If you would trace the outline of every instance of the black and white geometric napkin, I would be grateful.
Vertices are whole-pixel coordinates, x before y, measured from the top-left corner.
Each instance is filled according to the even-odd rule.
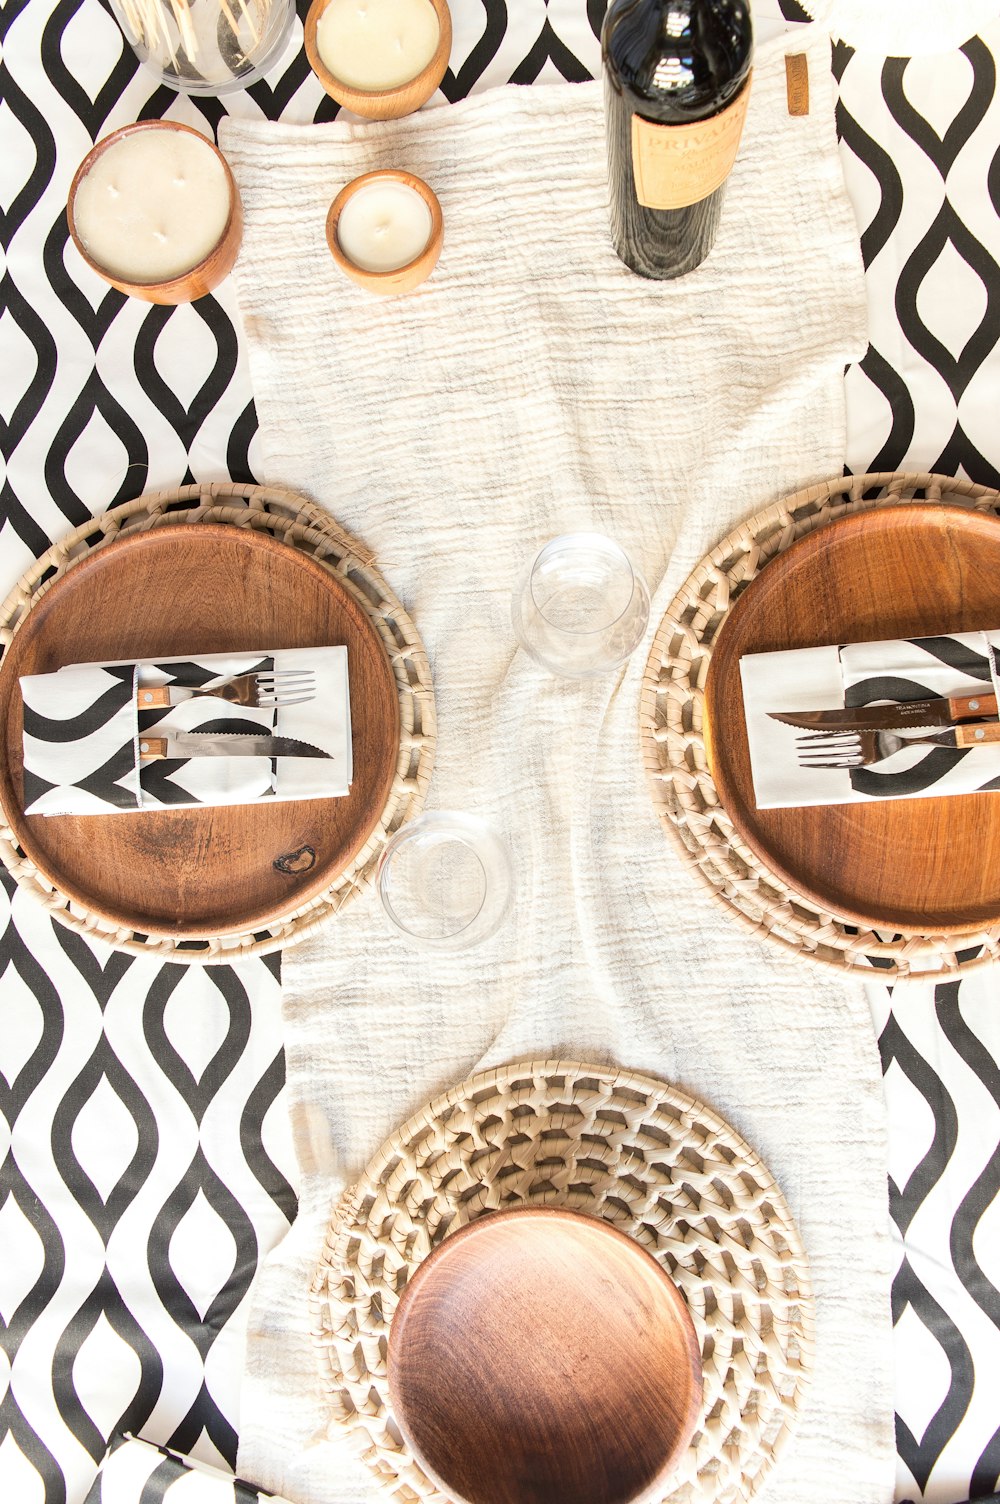
[[[116,1436],[111,1443],[84,1504],[241,1504],[288,1504],[279,1496],[261,1491],[252,1485],[164,1447],[160,1447],[131,1436]]]
[[[757,805],[759,809],[861,802],[898,798],[927,797],[1000,790],[1000,742],[966,749],[910,744],[874,767],[851,769],[801,768],[797,757],[797,740],[807,733],[771,719],[769,713],[865,706],[877,703],[909,701],[997,689],[1000,630],[816,648],[743,656],[740,664],[752,774]]]
[[[138,809],[141,804],[137,749],[136,664],[118,666],[78,665],[51,674],[21,678],[23,705],[24,799],[26,813],[105,813],[112,809]]]
[[[349,792],[353,769],[347,650],[341,646],[162,660],[157,662],[71,665],[50,674],[22,677],[25,812],[32,814],[100,814],[174,807],[238,804],[273,798],[281,800],[344,796]],[[316,674],[315,697],[291,706],[248,708],[203,694],[163,710],[140,711],[136,695],[141,688],[169,685],[205,690],[243,673],[308,667]],[[271,733],[311,743],[327,754],[327,758],[191,757],[139,762],[139,735],[167,736],[194,732],[223,735]]]

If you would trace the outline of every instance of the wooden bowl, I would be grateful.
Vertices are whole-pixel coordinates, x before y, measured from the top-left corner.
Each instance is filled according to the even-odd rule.
[[[443,216],[436,194],[423,180],[403,170],[386,169],[365,174],[349,182],[335,197],[328,212],[326,227],[327,242],[334,260],[341,271],[358,285],[381,295],[397,295],[410,292],[428,278],[436,265],[443,245]],[[378,180],[395,181],[416,191],[428,206],[431,216],[431,230],[427,244],[419,256],[401,268],[380,272],[364,270],[347,257],[340,246],[337,232],[340,216],[347,202],[360,189]]]
[[[404,1291],[389,1331],[388,1380],[392,1414],[422,1469],[457,1504],[622,1504],[659,1496],[686,1450],[701,1414],[701,1353],[686,1304],[662,1268],[639,1244],[599,1219],[555,1208],[524,1208],[481,1217],[450,1236],[420,1265]]]
[[[330,0],[312,0],[304,28],[305,49],[310,66],[329,95],[341,106],[366,119],[384,120],[402,117],[419,109],[436,91],[447,69],[452,43],[452,23],[448,0],[430,0],[439,22],[439,39],[434,55],[424,69],[405,83],[388,90],[364,91],[344,83],[332,74],[320,55],[317,42],[318,25]]]
[[[217,147],[200,132],[178,122],[155,120],[128,125],[113,132],[96,143],[77,169],[71,184],[67,206],[69,233],[81,257],[98,276],[123,293],[155,304],[174,305],[193,301],[213,291],[229,274],[237,258],[242,239],[243,219],[241,200],[229,164]],[[78,187],[99,158],[109,147],[127,136],[149,130],[167,130],[195,135],[209,147],[222,164],[230,191],[230,210],[221,238],[205,258],[185,273],[172,279],[148,283],[132,283],[114,276],[93,259],[82,243],[76,228],[74,208]]]

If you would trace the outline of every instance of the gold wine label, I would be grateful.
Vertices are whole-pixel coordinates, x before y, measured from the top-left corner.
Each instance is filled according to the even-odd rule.
[[[679,209],[703,200],[721,186],[731,171],[739,146],[747,110],[751,80],[749,76],[739,94],[724,110],[705,120],[683,125],[654,124],[636,115],[632,115],[631,132],[634,183],[639,204],[656,209]]]

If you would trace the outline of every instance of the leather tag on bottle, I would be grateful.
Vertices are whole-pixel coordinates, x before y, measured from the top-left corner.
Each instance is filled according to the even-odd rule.
[[[805,54],[790,54],[785,57],[787,107],[789,116],[796,117],[809,115],[809,84],[808,59]]]
[[[740,142],[747,110],[751,81],[749,77],[740,93],[724,110],[706,120],[684,125],[666,125],[649,122],[637,115],[632,115],[631,136],[634,183],[639,204],[656,209],[679,209],[703,200],[722,185],[732,169]]]

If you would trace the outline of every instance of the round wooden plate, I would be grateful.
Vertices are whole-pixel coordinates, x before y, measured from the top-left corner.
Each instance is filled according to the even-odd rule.
[[[523,1207],[478,1218],[447,1237],[411,1275],[392,1319],[388,1347],[388,1383],[395,1419],[423,1469],[449,1499],[467,1504],[615,1504],[660,1497],[686,1450],[701,1414],[702,1382],[699,1343],[684,1300],[659,1263],[638,1243],[601,1219],[554,1207]]]
[[[705,691],[706,744],[713,778],[726,811],[750,849],[793,889],[851,922],[882,929],[961,932],[1000,920],[1000,799],[994,794],[900,800],[824,807],[758,810],[754,802],[738,661],[749,653],[1000,627],[1000,520],[994,515],[941,505],[911,504],[852,514],[803,537],[768,563],[732,607],[713,651]]]
[[[250,529],[207,524],[161,528],[123,538],[83,559],[37,599],[9,646],[0,669],[0,801],[20,845],[42,873],[69,897],[116,924],[148,934],[199,937],[228,934],[271,923],[331,885],[371,835],[390,793],[399,750],[399,705],[392,667],[377,631],[354,596],[334,574],[302,552]],[[80,817],[23,815],[21,675],[53,671],[69,663],[339,645],[348,647],[354,766],[353,788],[344,798]]]

